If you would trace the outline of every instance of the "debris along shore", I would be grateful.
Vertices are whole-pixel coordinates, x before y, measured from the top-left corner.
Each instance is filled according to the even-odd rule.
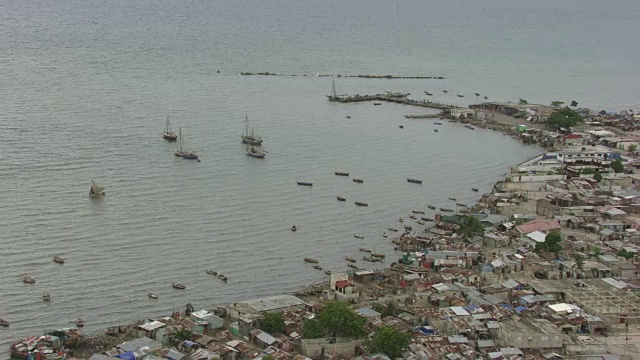
[[[384,75],[372,75],[362,74],[358,75],[322,74],[311,75],[303,74],[280,74],[268,72],[241,72],[240,75],[245,76],[300,76],[307,77],[305,76],[326,77],[335,77],[342,78],[340,77],[351,78],[378,79],[441,79],[445,79],[445,77],[439,76],[406,76]]]

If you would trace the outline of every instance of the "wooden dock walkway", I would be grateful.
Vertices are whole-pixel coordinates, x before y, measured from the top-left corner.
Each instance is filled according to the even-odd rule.
[[[459,107],[455,105],[429,101],[427,100],[417,100],[409,99],[406,94],[390,94],[361,95],[346,96],[344,95],[327,95],[328,99],[333,102],[348,103],[354,102],[375,101],[383,101],[428,108],[443,110],[457,109]]]

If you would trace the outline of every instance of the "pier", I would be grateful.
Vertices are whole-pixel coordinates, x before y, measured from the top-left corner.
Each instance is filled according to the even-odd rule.
[[[415,115],[411,114],[407,115],[404,115],[405,118],[412,119],[425,119],[436,118],[440,118],[444,115],[441,113],[437,114],[429,114]]]
[[[328,99],[333,102],[348,103],[354,102],[375,101],[383,101],[428,108],[443,110],[457,109],[459,107],[452,104],[448,104],[430,101],[428,100],[415,100],[407,98],[409,94],[391,93],[368,95],[354,95],[350,96],[344,95],[336,95],[335,92],[331,95],[327,95]]]

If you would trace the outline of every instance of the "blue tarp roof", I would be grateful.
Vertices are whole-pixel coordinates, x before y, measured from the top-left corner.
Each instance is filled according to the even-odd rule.
[[[464,310],[471,311],[475,309],[480,308],[477,305],[473,304],[470,305],[464,308],[466,309]]]
[[[418,331],[425,335],[429,335],[437,333],[435,332],[437,331],[433,328],[429,326],[421,326],[417,328]]]
[[[555,154],[552,155],[544,154],[541,160],[557,159],[557,155]]]
[[[504,303],[502,303],[499,305],[503,308],[513,310],[513,306],[510,304]]]
[[[130,360],[136,360],[136,357],[133,352],[125,352],[120,354],[119,354],[115,357],[121,358],[119,359]]]
[[[521,311],[529,310],[525,307],[523,306],[519,306],[514,309],[514,310],[519,313],[523,312]]]

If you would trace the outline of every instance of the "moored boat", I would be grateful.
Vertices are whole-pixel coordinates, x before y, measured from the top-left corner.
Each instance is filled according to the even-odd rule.
[[[10,322],[4,319],[1,319],[0,317],[0,326],[7,327],[10,325]]]
[[[398,221],[402,223],[404,220],[401,216],[398,220]]]
[[[420,225],[425,225],[425,221],[421,220],[417,220],[416,222]]]
[[[65,260],[65,259],[59,256],[54,256],[53,261],[60,264],[64,264]]]
[[[421,210],[412,210],[412,213],[417,214],[425,214],[425,211]]]
[[[464,127],[471,130],[475,130],[475,128],[471,126],[467,125]]]
[[[355,234],[354,233],[354,238],[363,239],[364,239],[364,236],[363,235]]]
[[[147,296],[152,299],[158,299],[158,296],[156,294],[152,293],[148,293]]]
[[[308,263],[318,263],[319,261],[315,259],[311,258],[304,258],[304,261]]]
[[[388,230],[395,232],[398,232],[398,229],[393,227],[388,227]]]
[[[434,122],[435,125],[441,125],[444,123],[440,122]]]
[[[218,274],[217,272],[211,269],[207,270],[206,273],[210,275],[217,276]]]
[[[452,209],[444,208],[440,208],[440,211],[445,212],[453,212],[453,211]]]
[[[412,230],[412,226],[408,225],[405,225],[404,227],[405,231],[410,231]]]
[[[247,149],[246,155],[251,157],[260,159],[264,159],[266,155],[265,153],[254,148],[254,145],[249,146]]]
[[[386,238],[387,236],[388,238],[388,234],[385,232],[383,232],[382,236]]]
[[[177,140],[177,136],[175,132],[171,131],[169,116],[167,116],[166,124],[165,126],[165,130],[163,134],[163,138],[169,141],[175,141]]]
[[[250,128],[249,125],[248,115],[246,115],[245,118],[245,129],[242,136],[241,135],[242,142],[249,145],[253,145],[257,146],[261,145],[263,141],[261,137],[255,135],[254,132],[253,127]]]
[[[48,292],[44,292],[42,296],[42,300],[45,302],[50,302],[51,300],[51,296]]]
[[[371,249],[365,248],[359,248],[360,251],[363,252],[371,253],[372,251]]]
[[[421,217],[421,220],[426,221],[434,221],[434,219],[432,218],[425,217]]]
[[[27,274],[23,275],[23,282],[29,284],[33,284],[37,281],[34,278]]]
[[[92,180],[91,179],[91,184],[89,194],[91,196],[104,196],[105,194],[105,187],[100,185]]]
[[[456,201],[456,198],[454,197],[449,197],[448,199],[452,201]]]
[[[297,184],[297,185],[306,186],[311,186],[314,184],[311,182],[298,181]]]
[[[417,216],[412,214],[408,216],[410,217],[408,218],[413,219],[417,219]]]
[[[83,319],[78,319],[73,323],[75,323],[77,327],[83,327],[84,325],[85,324]]]
[[[337,200],[340,201],[346,201],[346,198],[339,196],[337,196]]]
[[[348,268],[349,267],[357,270],[358,269],[360,268],[356,265],[352,263],[347,264]]]
[[[423,180],[419,179],[411,178],[407,178],[407,181],[411,183],[422,184]]]
[[[403,125],[399,125],[399,127],[400,129],[404,129],[404,126]]]
[[[182,284],[178,283],[172,283],[172,287],[176,289],[180,289],[181,290],[186,289],[186,286]]]
[[[319,265],[314,265],[313,268],[317,270],[322,270],[322,267]]]
[[[294,225],[289,229],[293,232],[296,232],[297,231],[297,227],[298,226]]]
[[[478,190],[479,189],[475,188],[470,189],[475,192],[478,192]]]
[[[457,96],[461,98],[465,96],[461,94],[457,94]]]
[[[355,203],[357,206],[361,206],[365,207],[369,205],[367,204],[369,203],[363,202],[356,201]]]
[[[386,255],[379,253],[372,252],[371,255],[372,257],[383,258],[383,260],[386,256]]]
[[[361,183],[365,182],[361,179],[353,178],[355,179],[352,179],[353,182],[357,183]]]
[[[363,256],[363,260],[371,262],[376,262],[375,258],[374,258],[370,256]]]
[[[377,102],[372,104],[375,106],[378,106],[383,104],[381,103]]]
[[[178,148],[174,151],[175,156],[190,160],[199,160],[199,159],[198,155],[185,149],[184,142],[182,137],[181,128],[179,129],[178,144]]]
[[[434,132],[439,132],[439,130],[437,129],[433,129]]]
[[[346,259],[346,261],[354,263],[356,262],[356,259],[354,257],[348,256],[344,259]]]
[[[227,282],[228,281],[228,277],[222,274],[218,274],[218,278],[224,282]]]
[[[436,208],[436,207],[432,205],[431,205],[426,206],[430,209],[431,209],[435,210]]]
[[[345,172],[335,171],[335,175],[340,176],[348,176],[351,174],[347,172]]]
[[[331,275],[332,273],[330,270],[326,269],[325,271],[324,269],[324,273],[328,275]]]
[[[457,206],[465,207],[468,205],[461,203],[456,203]]]

